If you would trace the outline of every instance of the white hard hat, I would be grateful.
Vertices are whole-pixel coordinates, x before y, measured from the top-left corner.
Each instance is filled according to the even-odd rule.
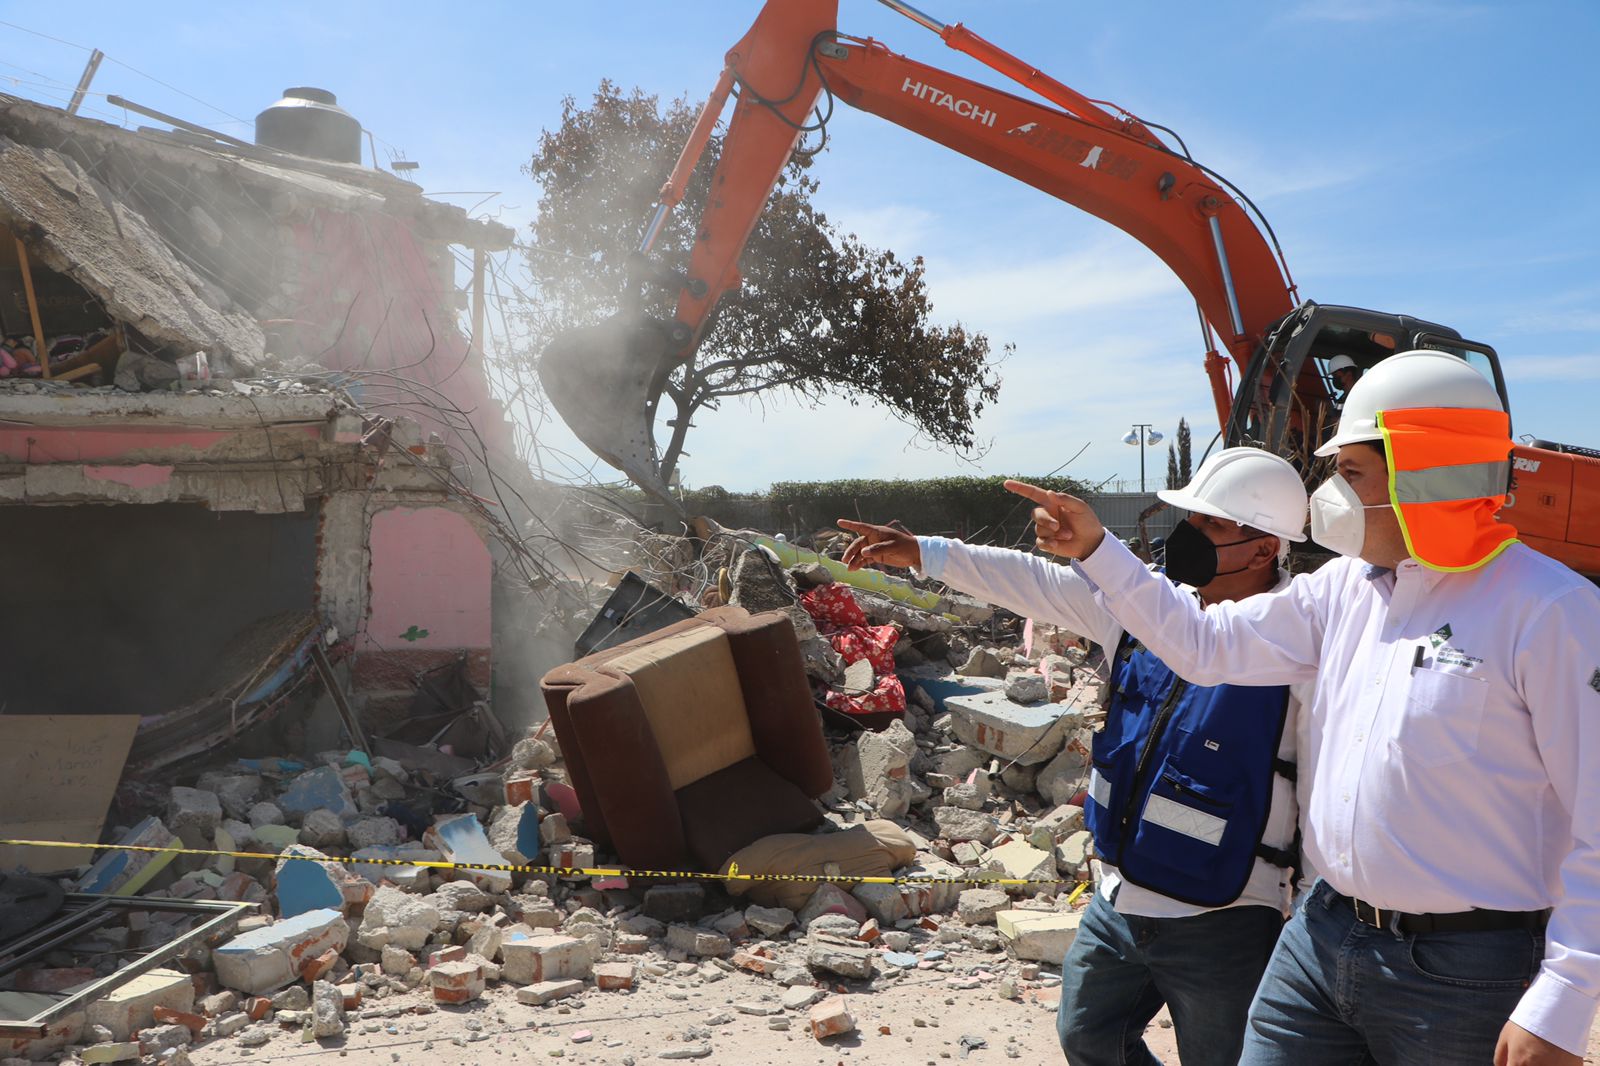
[[[1351,388],[1345,400],[1336,434],[1314,452],[1318,457],[1333,456],[1346,444],[1383,440],[1375,418],[1378,411],[1425,408],[1505,410],[1494,384],[1461,358],[1445,352],[1433,350],[1413,350],[1387,357],[1362,376]]]
[[[1330,375],[1341,370],[1350,369],[1358,369],[1356,362],[1349,356],[1344,354],[1340,354],[1331,358],[1328,363],[1328,371]]]
[[[1164,489],[1157,492],[1158,498],[1172,506],[1210,516],[1235,521],[1289,541],[1304,542],[1308,497],[1299,473],[1288,461],[1272,453],[1253,447],[1235,447],[1222,450],[1206,459],[1187,486],[1177,490]]]

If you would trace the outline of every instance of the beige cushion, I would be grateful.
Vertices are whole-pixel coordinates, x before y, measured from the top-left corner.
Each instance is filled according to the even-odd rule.
[[[890,820],[874,819],[841,831],[812,834],[775,834],[761,838],[735,853],[719,872],[727,873],[735,863],[743,874],[852,875],[858,877],[888,876],[896,869],[912,862],[918,852],[908,833]],[[782,906],[798,912],[820,886],[820,882],[747,881],[725,881],[725,890],[732,896],[748,895],[752,901],[767,906]]]
[[[666,767],[673,791],[756,754],[755,746],[737,673],[726,634],[716,626],[702,626],[646,644],[608,660],[597,668],[606,673],[628,676],[635,687]]]

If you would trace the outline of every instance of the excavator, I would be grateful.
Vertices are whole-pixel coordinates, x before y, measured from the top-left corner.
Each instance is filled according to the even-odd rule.
[[[652,431],[658,401],[672,368],[693,357],[723,294],[740,286],[739,257],[786,163],[806,133],[817,129],[836,101],[878,115],[1108,222],[1139,240],[1177,274],[1196,301],[1205,352],[1203,365],[1226,444],[1254,443],[1286,456],[1314,485],[1329,465],[1311,454],[1336,424],[1338,398],[1326,365],[1342,354],[1364,369],[1399,351],[1426,347],[1453,353],[1487,376],[1511,411],[1500,359],[1494,349],[1441,324],[1410,316],[1301,300],[1269,223],[1240,190],[1192,156],[1177,134],[1111,103],[1088,98],[959,24],[944,24],[901,0],[878,0],[1039,99],[1009,93],[897,54],[877,40],[843,34],[837,27],[838,0],[768,0],[748,32],[734,45],[644,228],[637,254],[647,261],[665,220],[680,200],[731,96],[736,98],[686,271],[660,273],[678,291],[674,317],[665,322],[630,313],[555,337],[540,360],[540,379],[557,411],[585,444],[651,494],[671,500],[658,475]],[[1525,437],[1514,449],[1512,482],[1503,514],[1529,545],[1592,577],[1600,574],[1600,451]]]

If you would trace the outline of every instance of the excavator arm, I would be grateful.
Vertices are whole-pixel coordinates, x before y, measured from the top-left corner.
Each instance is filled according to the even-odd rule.
[[[1135,237],[1168,265],[1193,295],[1205,322],[1242,370],[1268,326],[1295,308],[1295,296],[1277,255],[1242,205],[1199,164],[1167,147],[1137,118],[1113,113],[959,25],[945,26],[898,0],[880,0],[1048,102],[1040,103],[907,58],[874,41],[837,32],[837,0],[769,0],[748,32],[736,43],[645,228],[640,250],[647,256],[668,213],[678,204],[730,95],[737,95],[672,321],[661,326],[622,321],[556,342],[547,353],[540,370],[557,408],[585,443],[640,482],[653,450],[649,427],[665,376],[676,363],[693,357],[722,295],[740,284],[738,260],[780,175],[818,111],[826,117],[836,100],[882,117],[1094,215]],[[1227,359],[1212,349],[1205,362],[1220,423],[1226,425],[1232,402]]]

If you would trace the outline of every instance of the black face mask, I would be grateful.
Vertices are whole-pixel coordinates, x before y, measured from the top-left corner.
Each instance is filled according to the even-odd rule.
[[[1241,572],[1248,567],[1243,566],[1218,574],[1218,548],[1250,542],[1261,537],[1247,537],[1220,545],[1215,544],[1191,522],[1181,521],[1167,537],[1165,551],[1165,573],[1174,580],[1197,588],[1207,585],[1217,577]]]

